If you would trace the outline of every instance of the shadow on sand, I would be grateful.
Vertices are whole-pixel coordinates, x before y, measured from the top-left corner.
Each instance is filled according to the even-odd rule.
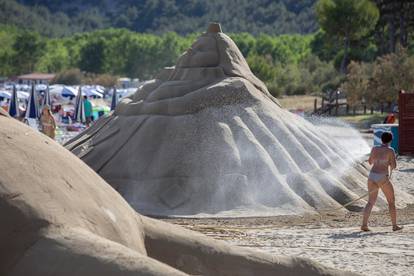
[[[328,238],[335,239],[340,239],[357,238],[362,238],[380,235],[386,235],[389,233],[385,232],[375,232],[369,231],[371,232],[356,231],[358,232],[348,233],[338,233],[330,235]]]

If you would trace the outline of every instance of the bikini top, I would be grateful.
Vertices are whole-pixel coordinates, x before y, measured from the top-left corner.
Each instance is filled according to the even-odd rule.
[[[376,159],[374,160],[374,164],[383,165],[388,165],[389,163],[389,159],[387,158],[379,158],[381,159]],[[389,148],[388,146],[381,145],[381,146],[378,147],[385,147]]]

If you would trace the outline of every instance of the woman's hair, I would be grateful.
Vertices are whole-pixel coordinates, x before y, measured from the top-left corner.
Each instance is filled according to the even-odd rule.
[[[393,138],[393,136],[391,132],[383,132],[381,136],[382,143],[387,144],[391,142]]]

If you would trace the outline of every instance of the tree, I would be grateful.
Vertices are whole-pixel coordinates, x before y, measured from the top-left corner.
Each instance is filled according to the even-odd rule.
[[[32,72],[35,68],[36,63],[38,62],[44,51],[45,47],[45,43],[42,39],[39,34],[33,32],[25,31],[18,35],[17,35],[13,45],[14,52],[12,58],[11,56],[12,64],[15,66],[17,74]]]
[[[316,11],[321,28],[329,35],[343,41],[344,52],[340,68],[341,73],[346,73],[346,65],[348,61],[348,56],[351,40],[357,40],[366,35],[374,29],[379,17],[379,11],[375,4],[368,0],[319,0],[316,7]]]
[[[52,73],[59,72],[69,67],[69,57],[67,48],[58,40],[51,40],[46,43],[47,45],[44,54],[40,59],[36,66],[36,71],[44,72],[48,72]]]
[[[360,103],[364,100],[368,100],[372,99],[372,95],[368,95],[368,91],[370,86],[370,78],[371,64],[367,63],[363,63],[352,61],[348,66],[348,71],[345,82],[341,86],[341,90],[346,93],[347,101],[348,105],[354,106]]]
[[[98,37],[97,39],[93,39],[87,42],[87,44],[82,47],[80,51],[80,57],[79,68],[84,71],[94,73],[101,73],[104,71],[105,59],[105,39]]]
[[[70,69],[63,71],[56,75],[52,83],[70,85],[78,85],[82,83],[82,80],[83,76],[80,70],[76,68],[72,68],[74,69]]]
[[[400,90],[413,91],[414,89],[414,56],[409,56],[406,49],[398,47],[396,52],[377,58],[373,68],[372,78],[370,82],[370,94],[373,101],[381,103],[384,102],[390,103],[396,101]]]
[[[400,90],[410,91],[414,90],[414,57],[407,54],[407,50],[403,48],[398,48],[396,52],[380,57],[373,63],[363,63],[351,62],[348,68],[348,73],[345,81],[341,87],[346,93],[348,102],[352,105],[357,103],[364,99],[368,103],[390,103],[396,101]]]
[[[378,41],[378,45],[382,47],[382,53],[391,53],[396,51],[397,37],[399,38],[399,44],[403,47],[408,47],[409,43],[409,32],[414,26],[414,0],[375,0],[380,12],[380,18],[376,28],[376,37]]]

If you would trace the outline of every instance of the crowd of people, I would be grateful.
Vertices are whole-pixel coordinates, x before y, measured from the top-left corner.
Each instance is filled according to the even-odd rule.
[[[108,106],[100,107],[93,103],[94,99],[90,99],[86,96],[83,96],[82,102],[85,115],[85,121],[76,124],[75,113],[74,98],[64,103],[58,102],[54,102],[51,105],[43,104],[43,96],[40,92],[39,94],[37,106],[41,107],[40,108],[38,119],[35,119],[35,123],[26,117],[27,107],[27,101],[23,101],[19,106],[19,113],[15,118],[39,130],[50,138],[55,139],[56,137],[56,131],[59,126],[66,128],[69,131],[78,131],[82,127],[89,127],[96,119],[109,111]],[[4,111],[9,112],[10,99],[4,99],[0,101],[0,106]],[[100,106],[106,103],[99,102]],[[94,109],[99,111],[94,113]]]

